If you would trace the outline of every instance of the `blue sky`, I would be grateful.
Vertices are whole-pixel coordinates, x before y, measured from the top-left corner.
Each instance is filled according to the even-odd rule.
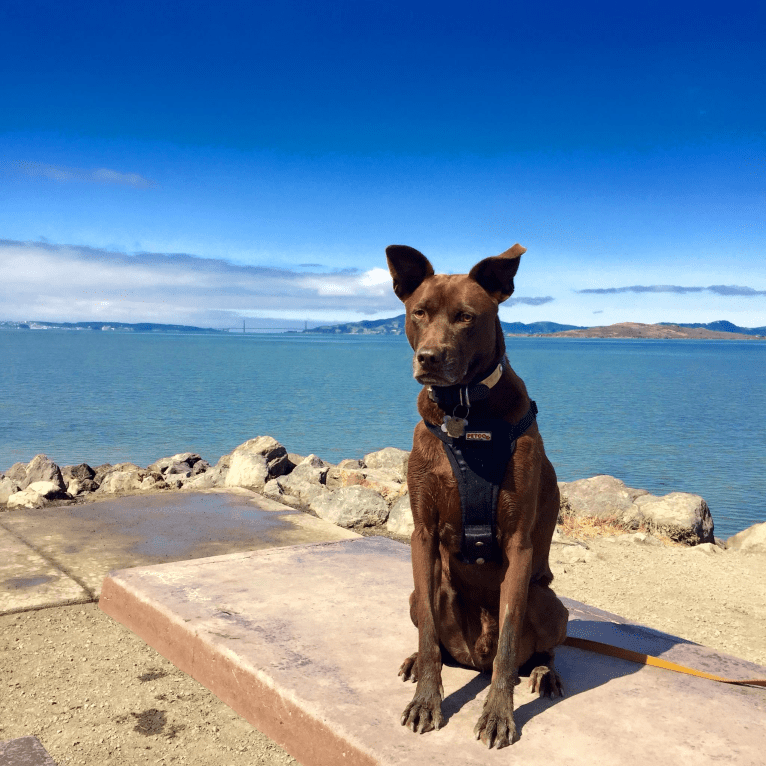
[[[516,280],[517,292],[501,309],[502,319],[598,325],[622,321],[731,321],[744,326],[766,326],[766,271],[761,263],[766,239],[766,6],[763,2],[565,3],[346,2],[108,3],[5,0],[0,7],[0,311],[0,319],[155,321],[224,327],[247,322],[282,326],[383,317],[401,313],[385,269],[385,245],[406,243],[426,253],[438,271],[465,272],[478,260],[519,242],[528,248]]]

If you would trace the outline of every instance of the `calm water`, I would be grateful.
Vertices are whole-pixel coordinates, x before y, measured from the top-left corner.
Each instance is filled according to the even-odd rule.
[[[266,335],[194,336],[42,331],[0,333],[0,471],[43,452],[60,464],[134,462],[145,466],[160,457],[183,451],[196,451],[212,463],[246,439],[270,433],[292,452],[318,454],[332,463],[388,446],[410,449],[418,387],[410,375],[410,349],[403,337],[314,337]],[[562,481],[606,473],[658,495],[677,490],[701,494],[711,507],[718,536],[725,537],[766,518],[766,342],[523,339],[508,339],[508,356],[540,407],[539,422],[548,453]]]

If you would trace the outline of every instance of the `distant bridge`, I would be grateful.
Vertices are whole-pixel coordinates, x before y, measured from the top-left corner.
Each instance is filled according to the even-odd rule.
[[[241,327],[235,327],[217,328],[222,331],[247,333],[264,332],[285,332],[290,331],[299,332],[300,328],[294,326],[290,327],[278,327],[274,326],[266,327],[260,327],[246,326],[244,319]],[[304,324],[304,330],[308,329],[307,320]]]

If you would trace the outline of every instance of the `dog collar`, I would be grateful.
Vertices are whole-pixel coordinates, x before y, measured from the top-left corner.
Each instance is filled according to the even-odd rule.
[[[481,401],[488,398],[491,390],[501,378],[504,366],[500,362],[490,374],[477,383],[466,386],[457,385],[449,386],[428,386],[428,396],[444,411],[451,412],[458,406],[462,405],[468,409],[473,402]]]

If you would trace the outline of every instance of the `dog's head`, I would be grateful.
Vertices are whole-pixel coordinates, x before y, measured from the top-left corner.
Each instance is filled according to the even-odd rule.
[[[475,265],[467,275],[436,275],[431,264],[423,254],[413,248],[402,245],[392,245],[385,249],[394,291],[406,306],[406,335],[414,351],[413,372],[415,379],[421,384],[438,386],[467,385],[502,359],[505,352],[505,344],[498,316],[498,305],[510,297],[514,290],[514,279],[524,247],[517,244],[500,255],[484,259]]]

